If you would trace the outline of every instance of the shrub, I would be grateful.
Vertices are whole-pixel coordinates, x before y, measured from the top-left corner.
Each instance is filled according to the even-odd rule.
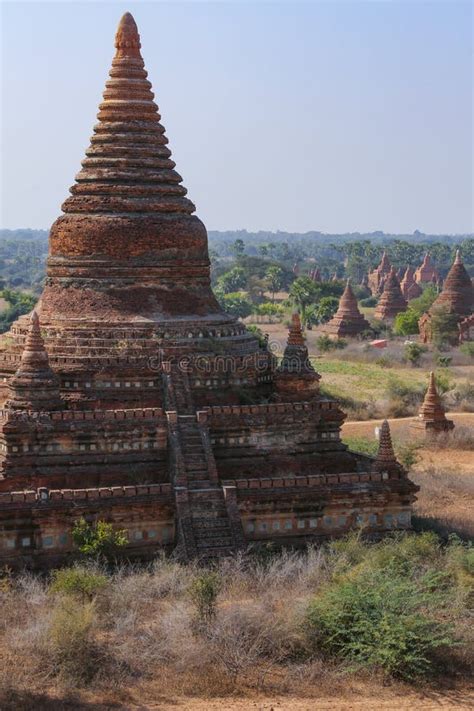
[[[427,348],[417,343],[407,343],[405,347],[404,353],[407,360],[414,366],[418,366],[422,355],[427,351]]]
[[[452,357],[450,356],[446,356],[438,355],[436,359],[436,363],[439,367],[448,368],[452,361]]]
[[[415,580],[392,567],[363,566],[359,572],[335,578],[310,604],[308,611],[308,624],[313,640],[328,653],[348,662],[353,667],[378,668],[393,676],[410,679],[430,672],[435,651],[440,647],[454,645],[451,627],[437,620],[445,603],[442,592],[435,592],[437,587],[443,588],[442,575],[434,576],[431,570]]]
[[[256,324],[251,324],[247,326],[247,330],[254,334],[258,338],[259,346],[262,348],[266,347],[268,342],[268,335],[264,334],[264,333]]]
[[[261,316],[274,317],[282,317],[285,312],[284,308],[280,305],[269,302],[265,302],[259,305],[255,309],[256,314]]]
[[[221,586],[221,580],[218,574],[212,571],[204,571],[196,576],[191,583],[189,591],[192,600],[196,608],[198,622],[205,624],[209,624],[216,616],[217,597]]]
[[[396,335],[413,335],[419,333],[418,321],[420,317],[419,313],[409,307],[406,311],[398,314],[395,319],[393,330]]]
[[[389,368],[393,365],[391,359],[386,356],[382,356],[375,359],[375,364],[383,368]]]
[[[331,339],[328,335],[323,335],[317,338],[316,342],[318,349],[322,352],[328,352],[333,350],[344,349],[347,345],[347,341],[343,339]]]
[[[396,446],[396,455],[399,462],[408,470],[412,469],[413,466],[419,462],[420,458],[418,451],[421,445],[414,443],[409,443],[409,442],[402,445]]]
[[[63,602],[54,610],[50,624],[49,637],[51,652],[51,659],[53,663],[55,673],[66,678],[71,681],[86,683],[90,682],[98,671],[98,650],[92,635],[95,619],[93,603],[74,605],[67,605]]]
[[[49,589],[51,593],[59,593],[81,597],[83,602],[87,599],[91,602],[99,591],[105,587],[108,581],[106,576],[102,574],[86,568],[77,567],[53,570],[51,583]]]
[[[112,524],[102,521],[98,521],[93,524],[89,524],[84,518],[80,518],[75,524],[72,531],[72,537],[75,544],[83,555],[93,557],[111,557],[122,547],[128,543],[125,530],[114,531]]]
[[[470,341],[472,342],[467,342],[460,345],[459,350],[464,354],[471,357],[472,358],[474,358],[474,342]]]
[[[374,307],[377,305],[378,301],[377,297],[373,296],[369,296],[371,297],[364,298],[360,300],[360,305],[363,307],[367,307],[369,308]]]

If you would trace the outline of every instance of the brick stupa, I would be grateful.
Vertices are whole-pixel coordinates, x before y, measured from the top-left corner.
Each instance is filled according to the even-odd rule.
[[[429,253],[426,253],[423,260],[422,264],[416,270],[414,274],[415,281],[418,283],[436,283],[438,279],[438,272],[431,260]]]
[[[339,302],[339,306],[337,311],[333,318],[320,329],[329,335],[340,337],[355,337],[364,331],[370,329],[370,324],[359,311],[357,300],[351,287],[350,280],[347,280],[346,286]]]
[[[60,396],[59,379],[50,367],[48,357],[41,334],[38,314],[33,310],[30,321],[19,366],[16,372],[9,382],[9,397],[4,407],[14,410],[39,412],[62,409],[64,405]]]
[[[414,275],[414,270],[409,265],[406,270],[400,283],[400,287],[403,295],[406,300],[409,301],[415,298],[418,298],[423,293],[422,289],[419,285],[415,280]]]
[[[384,250],[380,263],[375,270],[369,273],[368,278],[368,286],[371,291],[372,295],[377,296],[382,294],[385,282],[392,268],[388,257]]]
[[[444,282],[443,289],[432,305],[429,311],[423,315],[419,321],[420,334],[423,342],[430,342],[433,338],[432,315],[438,310],[445,309],[447,313],[452,314],[458,326],[472,315],[474,306],[474,289],[470,278],[463,264],[459,250],[458,250],[453,264]],[[463,327],[461,325],[459,340],[463,341],[462,331]]]
[[[419,412],[418,418],[412,422],[412,427],[416,430],[422,430],[433,435],[441,432],[448,432],[454,428],[454,422],[447,419],[444,410],[441,399],[437,391],[434,373],[431,371],[430,376],[429,385]]]
[[[393,320],[397,314],[406,310],[407,306],[407,302],[401,291],[400,285],[395,270],[393,266],[385,282],[384,289],[373,315],[378,319],[383,320]]]
[[[105,520],[127,532],[126,558],[153,558],[158,552],[175,550],[182,558],[212,559],[234,553],[250,543],[304,545],[313,540],[346,534],[365,513],[372,534],[406,526],[417,487],[404,475],[390,481],[372,467],[371,459],[350,451],[339,436],[345,415],[335,401],[321,396],[298,319],[294,315],[281,367],[268,348],[237,320],[221,310],[211,290],[206,228],[196,215],[173,161],[140,52],[140,40],[134,19],[128,12],[121,20],[116,37],[116,51],[91,143],[70,195],[51,230],[46,283],[35,315],[21,317],[0,340],[0,379],[4,406],[0,413],[0,565],[44,567],[65,562],[74,549],[70,530],[82,516],[88,521]]]

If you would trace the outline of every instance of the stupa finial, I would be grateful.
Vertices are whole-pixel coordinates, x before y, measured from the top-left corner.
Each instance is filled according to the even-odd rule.
[[[117,50],[117,56],[133,56],[140,57],[140,38],[137,25],[131,13],[126,12],[122,17],[119,23],[115,37],[115,46]]]

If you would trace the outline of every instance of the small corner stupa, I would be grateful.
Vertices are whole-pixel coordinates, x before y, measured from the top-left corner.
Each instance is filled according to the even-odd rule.
[[[454,428],[454,421],[446,419],[445,411],[443,407],[441,399],[437,391],[434,373],[431,371],[430,376],[429,385],[417,418],[410,425],[416,430],[422,430],[427,433],[432,434],[436,434],[442,432],[448,432]]]
[[[418,298],[423,293],[422,289],[419,285],[415,280],[414,275],[414,271],[412,267],[408,266],[404,274],[400,283],[400,287],[403,295],[406,300],[409,301],[415,298]]]
[[[368,286],[373,296],[379,296],[383,291],[385,282],[391,270],[391,265],[388,256],[384,250],[380,263],[377,268],[368,274]]]
[[[41,333],[39,319],[37,313],[33,311],[31,317],[19,366],[17,370],[9,382],[9,396],[4,406],[6,410],[19,410],[35,412],[58,410],[63,408],[64,404],[60,396],[60,384],[58,376],[53,372],[49,364],[49,360]]]
[[[379,432],[379,444],[377,454],[372,466],[372,471],[379,473],[386,474],[388,479],[393,476],[397,478],[401,476],[406,476],[406,472],[402,465],[397,460],[394,451],[391,436],[389,422],[385,419],[382,423]]]
[[[292,315],[288,333],[287,342],[280,365],[277,371],[276,380],[277,388],[280,393],[291,399],[295,396],[306,399],[319,394],[319,381],[321,377],[314,369],[309,359],[308,349],[306,343],[299,314],[295,311]]]
[[[459,250],[457,250],[454,262],[444,282],[443,289],[432,305],[428,312],[424,314],[419,321],[419,328],[422,341],[426,343],[433,341],[433,331],[432,316],[437,310],[444,309],[450,314],[454,316],[454,320],[457,321],[459,329],[461,323],[467,319],[472,315],[474,306],[474,287],[462,261],[461,255]],[[461,333],[458,340],[463,340]]]
[[[364,331],[370,329],[370,324],[359,311],[358,304],[350,283],[348,278],[345,289],[340,299],[338,310],[332,319],[320,329],[329,335],[339,337],[355,337]]]
[[[395,269],[392,267],[384,285],[384,289],[374,313],[375,318],[382,320],[393,320],[397,314],[407,309],[407,302],[401,291],[400,284],[396,275]]]

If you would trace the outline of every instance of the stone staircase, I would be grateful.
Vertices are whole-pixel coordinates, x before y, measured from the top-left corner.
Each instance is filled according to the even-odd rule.
[[[233,554],[245,545],[243,531],[240,519],[236,513],[236,506],[228,507],[228,494],[219,483],[216,465],[211,447],[206,412],[197,412],[193,406],[191,393],[185,374],[170,369],[163,373],[165,401],[167,411],[171,468],[177,506],[179,544],[186,558],[196,557],[208,561]]]

